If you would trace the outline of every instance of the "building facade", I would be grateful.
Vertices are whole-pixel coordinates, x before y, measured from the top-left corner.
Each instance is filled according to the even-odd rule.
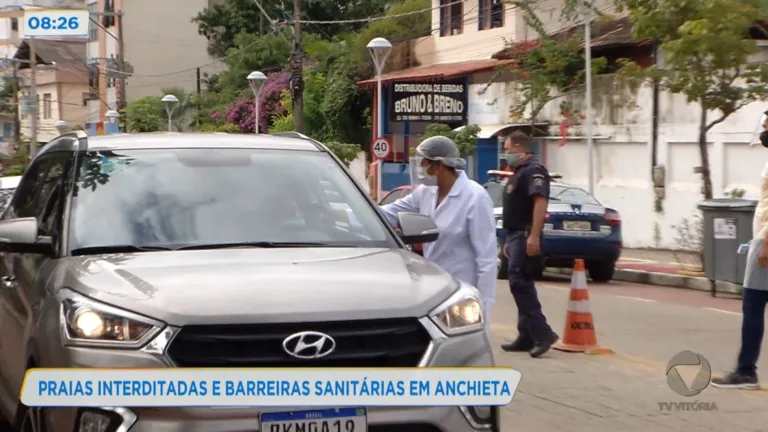
[[[119,68],[120,50],[119,37],[122,32],[124,55],[128,73],[125,88],[127,102],[149,95],[162,96],[163,87],[180,87],[189,92],[195,91],[197,84],[197,67],[201,68],[201,74],[220,71],[220,67],[207,52],[207,40],[198,33],[196,24],[191,22],[192,18],[211,4],[213,0],[88,0],[87,6],[92,15],[99,17],[98,23],[91,23],[88,47],[88,62],[91,68],[90,81],[94,94],[89,103],[89,122],[103,122],[108,109],[117,109],[119,102]],[[114,15],[121,11],[123,29],[119,28],[120,20]]]
[[[482,183],[485,179],[482,173],[498,164],[499,135],[519,127],[510,117],[510,110],[520,98],[513,73],[503,73],[506,41],[535,40],[539,35],[525,23],[521,9],[505,5],[503,11],[491,1],[470,0],[449,6],[450,1],[433,0],[432,34],[408,43],[416,67],[390,71],[383,76],[385,128],[381,133],[374,128],[374,138],[382,135],[392,141],[393,151],[384,158],[381,169],[383,190],[409,182],[408,171],[401,159],[429,123],[446,123],[453,127],[471,124],[480,126],[481,131],[468,173]],[[625,246],[694,250],[701,250],[701,233],[697,204],[702,200],[701,177],[696,170],[701,163],[697,141],[698,126],[701,110],[697,104],[688,104],[684,97],[660,91],[657,98],[649,84],[634,88],[620,85],[612,74],[593,78],[594,195],[602,204],[619,210],[623,220]],[[768,107],[763,101],[744,107],[708,132],[710,169],[715,197],[735,196],[758,197],[758,179],[767,154],[763,147],[755,144],[761,115]],[[560,104],[565,103],[582,113],[586,110],[584,92],[574,92],[552,100],[537,115],[537,153],[551,171],[562,175],[565,182],[587,189],[589,184],[588,159],[584,120],[570,126],[562,137],[560,126],[564,120]],[[600,0],[594,4],[595,12],[604,15],[592,22],[592,57],[629,58],[642,66],[652,65],[652,43],[632,40],[631,24],[627,18],[613,14],[613,1]],[[562,18],[562,0],[543,0],[531,3],[548,34],[565,38],[583,30],[583,24]],[[462,102],[465,108],[455,122],[441,120],[434,109],[413,102],[435,100],[435,88],[464,82],[463,93],[448,95]],[[768,40],[757,40],[760,51],[751,62],[768,62]],[[654,168],[665,175],[660,189],[651,179]],[[359,84],[375,91],[374,77]],[[490,5],[491,18],[484,16]]]
[[[90,89],[88,85],[88,70],[83,61],[86,51],[86,41],[77,41],[46,40],[37,42],[35,47],[38,60],[36,77],[37,93],[37,141],[42,144],[61,134],[56,125],[57,121],[65,121],[69,128],[83,128],[88,120],[88,103],[90,95]],[[21,136],[31,137],[31,117],[34,113],[34,104],[24,102],[30,95],[29,45],[23,41],[16,53],[15,58],[19,62],[20,92],[20,114]]]

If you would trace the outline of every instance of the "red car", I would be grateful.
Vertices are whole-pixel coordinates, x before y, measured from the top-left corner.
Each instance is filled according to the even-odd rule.
[[[382,199],[379,204],[384,205],[392,203],[410,194],[413,190],[413,186],[409,185],[402,185],[404,186],[399,186],[387,193]],[[415,244],[412,248],[413,252],[423,256],[423,248],[422,244]]]

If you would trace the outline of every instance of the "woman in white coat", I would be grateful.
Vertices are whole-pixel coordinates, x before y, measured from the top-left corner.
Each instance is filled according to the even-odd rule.
[[[414,212],[430,216],[435,222],[439,230],[438,241],[424,245],[424,257],[435,263],[458,279],[475,287],[480,291],[483,308],[483,317],[488,334],[490,334],[490,312],[495,299],[497,276],[497,251],[496,224],[493,212],[493,202],[486,190],[478,183],[468,178],[463,170],[465,164],[455,143],[447,137],[437,136],[424,140],[416,149],[418,174],[422,184],[409,195],[394,202],[380,207],[386,218],[394,225],[397,221],[397,214],[401,212]]]

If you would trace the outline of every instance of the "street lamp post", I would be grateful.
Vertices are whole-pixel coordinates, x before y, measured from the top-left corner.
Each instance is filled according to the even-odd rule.
[[[255,120],[254,128],[255,134],[259,134],[259,96],[267,79],[267,77],[262,72],[258,71],[252,71],[247,77],[250,86],[253,92],[254,96],[254,106]]]
[[[168,132],[172,131],[172,116],[174,112],[179,101],[177,97],[171,94],[167,94],[160,100],[165,104],[165,108],[168,116]]]
[[[367,47],[373,60],[376,71],[377,79],[377,133],[378,137],[382,137],[384,134],[384,115],[383,110],[382,79],[382,74],[386,60],[391,51],[392,47],[391,43],[385,38],[378,37],[373,39],[368,43]]]
[[[120,115],[117,111],[113,110],[109,110],[108,112],[107,110],[106,116],[108,123],[114,125],[119,121]]]
[[[588,185],[590,194],[594,194],[595,183],[594,166],[595,152],[594,148],[593,127],[592,79],[591,32],[591,1],[587,0],[582,0],[582,6],[584,10],[585,22],[584,35],[585,69],[585,100],[587,111],[586,116],[587,128],[586,126],[588,161],[588,170],[589,180]]]
[[[59,134],[63,134],[67,132],[68,130],[69,125],[66,121],[62,120],[60,120],[55,123],[55,126]]]

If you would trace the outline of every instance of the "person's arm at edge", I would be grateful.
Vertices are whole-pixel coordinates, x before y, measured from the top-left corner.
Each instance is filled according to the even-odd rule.
[[[542,195],[537,194],[533,196],[534,202],[534,206],[532,219],[531,234],[539,237],[542,235],[548,204],[547,198]]]
[[[410,212],[419,213],[419,197],[414,197],[416,194],[421,192],[418,187],[411,192],[412,193],[389,204],[379,206],[382,213],[389,222],[393,225],[397,225],[398,221],[398,214],[404,212]]]
[[[470,241],[474,251],[477,268],[477,287],[483,297],[483,302],[494,301],[497,279],[497,254],[496,223],[493,211],[493,203],[489,195],[483,191],[475,202],[474,208],[470,211],[469,230]]]

